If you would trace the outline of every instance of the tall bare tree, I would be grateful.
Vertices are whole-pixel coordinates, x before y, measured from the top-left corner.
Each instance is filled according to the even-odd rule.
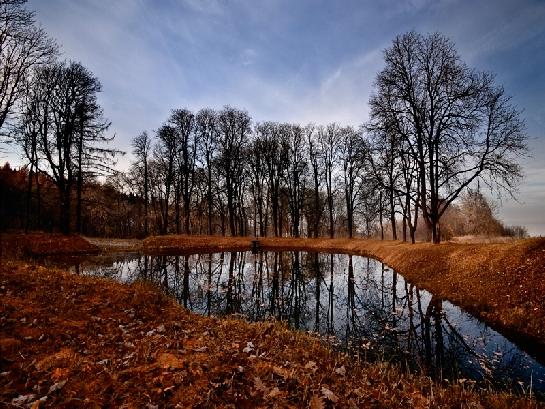
[[[306,139],[303,128],[299,125],[292,125],[286,124],[282,126],[288,148],[288,168],[285,175],[286,179],[287,194],[291,223],[291,234],[295,237],[299,237],[301,232],[300,230],[302,210],[304,202],[304,193],[306,184],[307,160],[306,149]]]
[[[207,192],[207,219],[208,233],[210,236],[213,232],[212,218],[213,216],[213,192],[212,187],[214,182],[212,174],[213,170],[214,162],[217,156],[218,150],[218,118],[216,112],[206,108],[199,111],[196,116],[196,130],[200,143],[198,144],[199,150],[198,155],[200,163],[205,168]]]
[[[439,222],[441,217],[452,202],[473,183],[481,180],[492,188],[513,193],[522,175],[517,159],[526,152],[526,137],[520,113],[512,104],[502,88],[496,85],[492,74],[471,69],[463,62],[449,39],[438,33],[425,36],[412,32],[396,37],[391,47],[384,52],[385,67],[377,76],[375,91],[370,100],[371,112],[371,129],[383,131],[383,135],[393,134],[398,138],[408,141],[417,159],[421,190],[419,204],[423,217],[432,232],[432,242],[440,242]]]
[[[3,128],[6,121],[13,112],[16,102],[22,95],[26,88],[25,83],[34,68],[38,66],[51,63],[57,55],[57,45],[47,35],[44,30],[36,25],[34,13],[24,8],[26,0],[0,0],[0,132],[4,133]]]
[[[267,206],[268,202],[266,199],[267,194],[266,183],[267,170],[265,160],[265,153],[267,148],[266,129],[262,124],[257,124],[254,129],[254,137],[248,149],[248,160],[250,183],[249,188],[253,196],[254,214],[254,236],[266,236],[267,232]]]
[[[288,145],[284,139],[284,135],[281,131],[281,125],[274,122],[266,122],[259,125],[258,129],[262,136],[263,140],[263,159],[266,172],[266,178],[270,203],[273,235],[277,237],[282,235],[282,193],[283,183],[287,171],[288,155]]]
[[[320,143],[322,164],[324,172],[323,174],[325,182],[327,198],[327,204],[329,216],[329,234],[332,239],[334,236],[335,230],[334,207],[335,186],[334,181],[334,170],[339,158],[340,130],[340,125],[333,123],[323,127],[324,126],[318,127],[318,138]]]
[[[176,232],[180,234],[180,195],[183,203],[184,225],[184,233],[190,234],[191,201],[195,184],[195,177],[197,146],[197,134],[195,131],[195,115],[187,109],[177,109],[172,112],[169,122],[173,127],[176,133],[177,156],[176,158],[177,166],[175,203],[176,201]]]
[[[62,62],[49,65],[37,69],[29,86],[25,108],[21,117],[23,146],[33,145],[34,152],[29,156],[37,163],[39,158],[44,165],[43,170],[49,172],[59,192],[61,230],[65,233],[69,233],[71,229],[72,203],[72,191],[76,186],[77,200],[76,212],[78,232],[81,227],[81,192],[84,174],[91,174],[110,169],[111,160],[119,151],[100,145],[113,139],[103,135],[110,125],[103,117],[103,112],[96,99],[101,87],[99,80],[81,64],[73,62],[67,63]]]
[[[362,197],[366,176],[370,172],[368,168],[369,162],[370,148],[360,133],[355,131],[352,127],[346,127],[341,130],[341,145],[342,170],[346,212],[348,234],[351,239],[353,237],[355,228],[355,213],[359,202]]]
[[[167,234],[170,220],[170,214],[171,196],[174,186],[176,170],[177,143],[176,131],[172,125],[165,124],[158,129],[157,134],[157,143],[154,149],[154,156],[156,176],[155,180],[157,195],[157,203],[159,207],[161,216],[160,231],[163,234]]]
[[[133,149],[133,154],[136,160],[134,164],[136,169],[141,176],[143,186],[142,197],[144,204],[144,234],[146,237],[149,233],[148,208],[149,200],[149,168],[148,170],[151,148],[151,139],[147,132],[144,131],[133,139],[132,143]]]
[[[242,179],[244,167],[242,152],[251,131],[250,127],[251,119],[247,112],[227,106],[219,112],[218,121],[219,137],[221,153],[218,161],[218,165],[225,184],[225,191],[227,198],[227,208],[229,219],[229,226],[231,235],[235,236],[237,233],[237,214],[240,218],[241,213],[240,208],[242,205],[241,201],[240,188],[242,184]]]
[[[309,124],[306,128],[307,141],[309,161],[313,183],[312,188],[312,203],[310,207],[309,229],[312,225],[312,233],[315,239],[319,236],[319,230],[321,216],[323,212],[323,207],[320,195],[320,189],[322,185],[323,177],[322,159],[321,146],[317,137],[316,127],[312,124]]]

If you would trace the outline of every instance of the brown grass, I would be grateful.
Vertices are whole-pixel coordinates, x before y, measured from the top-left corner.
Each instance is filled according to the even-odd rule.
[[[69,235],[42,233],[16,234],[12,234],[0,233],[0,240],[1,254],[10,257],[33,256],[74,255],[91,254],[99,252],[99,248],[78,235]]]
[[[343,238],[335,239],[261,238],[259,242],[263,250],[293,250],[344,253],[373,257],[385,263],[404,275],[406,279],[442,298],[447,299],[469,311],[510,336],[525,341],[530,341],[528,345],[537,354],[545,355],[545,238],[537,238],[501,243],[468,244],[448,243],[437,245],[427,243],[409,244],[396,241],[387,241]],[[143,246],[145,252],[201,252],[249,250],[252,238],[240,238],[196,236],[162,236],[145,239]]]
[[[384,363],[365,364],[333,352],[314,338],[273,323],[249,324],[240,320],[207,318],[190,313],[149,285],[139,284],[129,286],[102,279],[76,276],[61,271],[8,260],[0,266],[0,402],[8,406],[15,402],[34,407],[78,408],[121,407],[131,408],[144,407],[148,404],[160,407],[329,407],[463,407],[530,408],[542,405],[534,401],[506,394],[473,390],[467,383],[459,382],[442,386],[425,377],[406,374]]]

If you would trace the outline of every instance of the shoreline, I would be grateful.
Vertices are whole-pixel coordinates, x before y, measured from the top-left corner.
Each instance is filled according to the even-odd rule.
[[[339,238],[334,239],[277,238],[258,238],[260,251],[300,251],[338,253],[369,257],[379,260],[400,273],[409,281],[441,298],[449,301],[477,317],[519,344],[532,355],[545,362],[545,276],[545,238],[533,238],[504,243],[445,243],[437,245],[426,243],[411,244],[395,241]],[[152,236],[143,241],[142,248],[144,253],[154,255],[185,254],[206,252],[250,251],[254,238],[250,237],[181,236]]]

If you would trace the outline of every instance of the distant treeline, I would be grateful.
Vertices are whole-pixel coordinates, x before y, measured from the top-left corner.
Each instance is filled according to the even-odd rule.
[[[114,138],[107,135],[110,124],[97,100],[101,82],[80,63],[58,61],[58,47],[35,23],[33,13],[25,10],[23,0],[0,2],[0,17],[6,35],[0,36],[0,93],[0,133],[7,143],[18,147],[28,165],[25,171],[2,170],[1,228],[58,229],[65,233],[75,231],[86,234],[127,237],[169,233],[274,236],[389,236],[414,242],[419,234],[437,243],[443,237],[476,229],[452,227],[445,219],[456,214],[461,198],[488,205],[478,187],[482,183],[492,191],[513,193],[522,176],[518,162],[526,150],[523,120],[492,74],[471,69],[459,57],[451,41],[438,33],[425,36],[412,32],[398,36],[384,53],[385,67],[378,73],[370,100],[370,119],[358,128],[332,123],[325,125],[266,122],[253,122],[247,111],[227,106],[220,110],[204,109],[197,112],[176,108],[152,136],[145,131],[133,139],[134,162],[126,173],[114,170],[115,157],[123,152],[107,146]],[[489,222],[487,234],[506,234],[500,223],[493,230]],[[97,183],[99,175],[109,178],[106,184]]]

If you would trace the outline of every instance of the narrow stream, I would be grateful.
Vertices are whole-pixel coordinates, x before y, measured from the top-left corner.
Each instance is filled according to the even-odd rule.
[[[158,284],[181,304],[195,312],[206,315],[238,314],[251,321],[271,319],[286,320],[293,328],[315,332],[326,338],[335,345],[370,359],[379,358],[396,362],[439,379],[447,379],[454,382],[478,382],[485,385],[510,388],[521,393],[529,393],[530,389],[543,397],[545,393],[545,367],[503,336],[474,317],[447,301],[442,300],[404,280],[403,276],[374,259],[349,255],[295,252],[267,252],[256,254],[235,252],[184,256],[146,256],[138,254],[101,257],[95,257],[71,266],[75,273],[108,277],[124,282],[148,280]]]

